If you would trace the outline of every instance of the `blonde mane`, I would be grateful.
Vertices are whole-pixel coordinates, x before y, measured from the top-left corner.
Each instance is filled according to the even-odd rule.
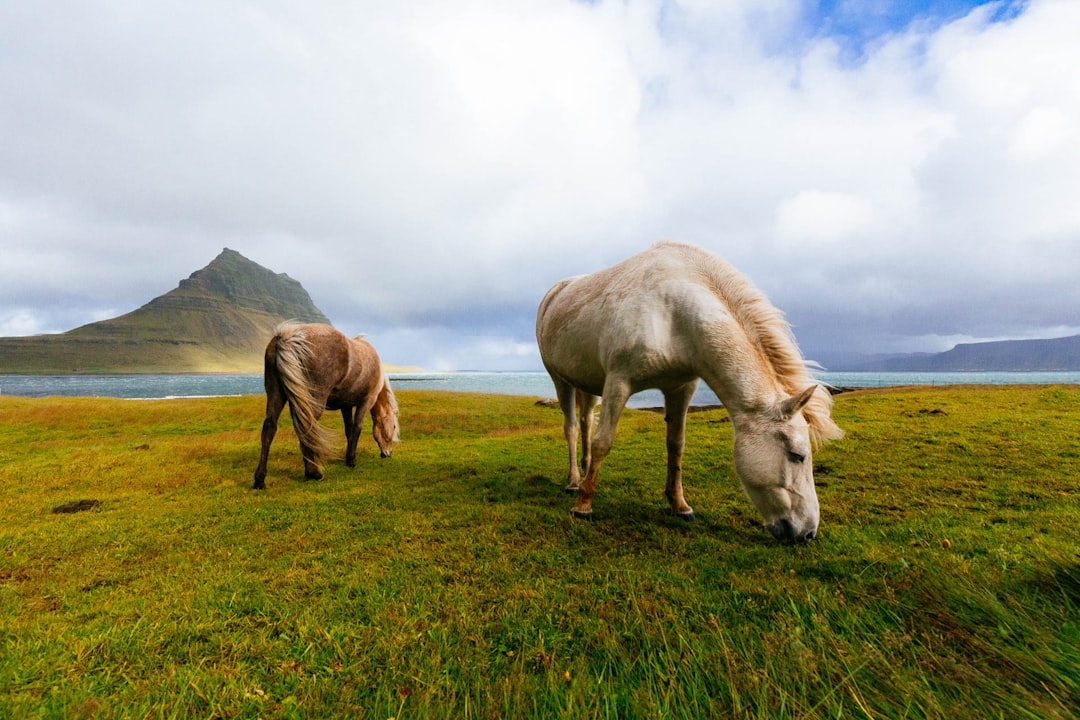
[[[808,369],[817,365],[804,359],[799,349],[790,326],[782,312],[773,305],[761,291],[725,260],[695,247],[678,243],[664,243],[678,246],[693,253],[693,259],[716,296],[720,298],[743,330],[748,341],[757,352],[763,365],[770,370],[783,392],[790,396],[798,394],[811,385],[818,385],[817,390],[803,409],[803,415],[808,424],[812,442],[815,446],[843,436],[843,432],[831,419],[832,398],[828,390],[812,377]]]

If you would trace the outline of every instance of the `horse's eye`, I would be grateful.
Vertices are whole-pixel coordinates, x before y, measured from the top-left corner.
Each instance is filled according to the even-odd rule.
[[[793,451],[787,451],[787,456],[790,462],[797,464],[802,464],[805,460],[805,456]]]

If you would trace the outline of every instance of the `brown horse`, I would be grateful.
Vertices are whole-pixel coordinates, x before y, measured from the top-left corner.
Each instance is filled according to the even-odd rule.
[[[351,340],[329,325],[284,323],[277,327],[265,351],[264,384],[267,398],[266,415],[262,428],[260,460],[254,476],[254,489],[264,489],[269,450],[277,429],[278,419],[287,401],[304,460],[307,479],[321,479],[323,475],[323,458],[332,452],[332,434],[317,421],[325,409],[342,411],[347,441],[346,465],[355,467],[357,445],[364,415],[370,411],[373,422],[373,434],[383,457],[391,457],[393,443],[398,440],[398,407],[388,379],[382,371],[380,359],[374,348],[360,336]]]

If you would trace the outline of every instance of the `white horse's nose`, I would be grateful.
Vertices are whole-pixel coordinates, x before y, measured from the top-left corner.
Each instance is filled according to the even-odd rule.
[[[786,544],[805,543],[815,539],[817,530],[816,526],[805,530],[797,531],[794,526],[788,518],[782,518],[767,526],[770,533],[779,541]]]

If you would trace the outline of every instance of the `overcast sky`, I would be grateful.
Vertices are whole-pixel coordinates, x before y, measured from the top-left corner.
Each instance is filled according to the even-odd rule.
[[[366,333],[387,362],[436,369],[541,369],[533,332],[536,304],[554,281],[615,263],[663,238],[691,242],[727,257],[785,311],[807,356],[827,360],[836,352],[938,351],[961,341],[1080,334],[1080,0],[987,3],[872,0],[609,1],[485,0],[414,2],[52,0],[0,3],[0,336],[59,332],[135,309],[210,262],[225,246],[300,281],[335,324],[348,334]]]

